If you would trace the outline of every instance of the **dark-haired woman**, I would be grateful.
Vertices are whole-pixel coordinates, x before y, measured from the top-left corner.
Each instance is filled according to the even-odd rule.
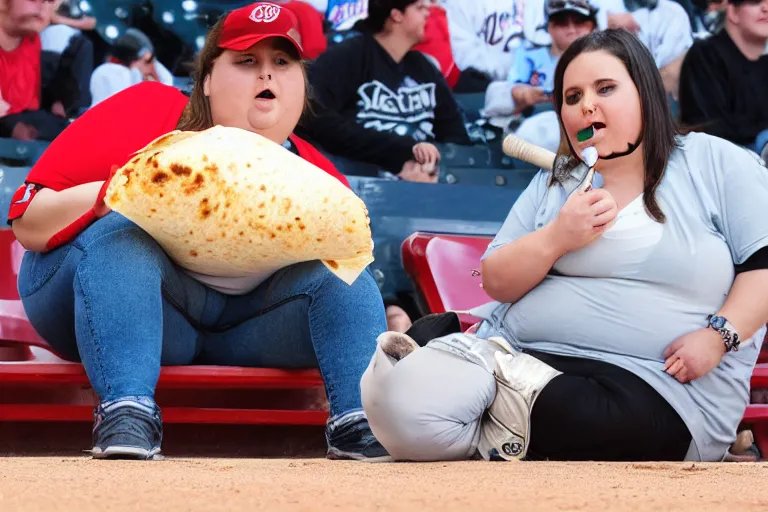
[[[57,139],[30,172],[26,184],[16,193],[9,216],[15,236],[27,250],[19,274],[19,294],[32,325],[63,358],[81,361],[99,400],[93,434],[93,455],[98,458],[119,457],[150,459],[161,450],[162,420],[154,395],[161,365],[211,364],[287,368],[319,367],[325,381],[331,415],[326,430],[329,457],[368,460],[388,457],[372,435],[361,407],[359,379],[374,349],[376,337],[387,328],[383,305],[374,277],[366,271],[350,286],[334,276],[317,261],[285,267],[261,282],[248,275],[229,278],[191,274],[172,262],[156,242],[131,221],[104,206],[103,195],[112,166],[123,166],[137,150],[174,129],[197,131],[220,125],[252,131],[292,151],[347,184],[343,176],[311,145],[292,134],[305,108],[306,82],[296,18],[290,11],[272,3],[257,3],[232,11],[212,28],[201,54],[191,99],[171,87],[149,82],[126,89],[86,112]]]
[[[574,42],[557,63],[554,100],[563,136],[555,172],[540,172],[518,200],[484,256],[482,268],[483,289],[499,303],[489,305],[475,339],[462,334],[439,339],[402,357],[407,341],[392,335],[382,337],[376,368],[372,364],[363,379],[363,402],[374,434],[396,459],[462,458],[478,452],[485,457],[500,456],[569,460],[722,460],[735,435],[749,398],[749,383],[768,320],[768,174],[747,151],[721,139],[702,134],[679,135],[674,129],[661,79],[649,52],[628,32],[611,30],[588,35]],[[597,174],[590,191],[581,190],[587,170],[579,155],[590,145],[598,151]],[[423,427],[417,434],[409,434],[418,423]]]

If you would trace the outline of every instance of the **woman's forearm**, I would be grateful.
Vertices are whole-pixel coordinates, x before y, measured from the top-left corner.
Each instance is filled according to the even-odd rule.
[[[745,341],[753,336],[755,332],[768,322],[768,269],[759,269],[738,274],[722,308],[717,314],[726,318],[734,327],[743,341]]]
[[[86,213],[94,204],[104,181],[88,183],[57,192],[50,189],[42,189],[36,194],[23,216],[13,221],[12,228],[15,237],[26,249],[38,252],[45,252],[47,244],[51,237]]]
[[[566,251],[557,241],[551,224],[542,229],[532,232],[509,244],[496,250],[483,261],[482,270],[483,288],[488,295],[495,300],[505,303],[515,303],[543,280],[554,264]]]

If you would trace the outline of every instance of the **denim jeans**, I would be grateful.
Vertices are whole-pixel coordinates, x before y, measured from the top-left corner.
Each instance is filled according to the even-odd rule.
[[[36,331],[59,353],[70,360],[82,361],[90,382],[102,402],[128,396],[153,397],[161,365],[215,364],[254,367],[299,368],[319,367],[324,380],[333,417],[362,409],[359,382],[375,350],[377,336],[387,329],[382,298],[372,275],[367,270],[350,286],[329,272],[320,262],[307,262],[281,269],[248,295],[226,296],[196,281],[175,265],[152,237],[120,214],[112,212],[86,229],[71,243],[47,253],[26,252],[19,275],[19,291],[27,314]]]
[[[768,128],[758,133],[756,137],[755,142],[751,148],[754,151],[759,155],[761,154],[764,148],[768,142]]]

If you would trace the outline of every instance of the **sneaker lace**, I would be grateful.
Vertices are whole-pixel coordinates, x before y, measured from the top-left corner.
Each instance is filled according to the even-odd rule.
[[[141,438],[147,438],[155,442],[160,438],[162,430],[162,423],[160,411],[157,408],[152,415],[137,407],[127,405],[118,407],[111,411],[107,412],[100,408],[97,413],[97,420],[94,427],[94,432],[98,429],[99,437],[103,440],[108,439],[114,435],[120,433],[129,433]],[[129,418],[134,421],[120,421],[125,418]]]

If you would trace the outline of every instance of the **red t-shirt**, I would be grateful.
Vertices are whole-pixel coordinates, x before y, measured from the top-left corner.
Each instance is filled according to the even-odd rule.
[[[41,41],[38,33],[24,38],[18,48],[10,52],[0,49],[0,96],[11,106],[6,115],[17,114],[29,110],[39,110],[40,106],[41,84]]]
[[[443,74],[448,82],[450,87],[453,88],[458,80],[460,72],[454,61],[451,44],[449,28],[446,12],[441,6],[432,6],[430,9],[430,15],[426,23],[424,36],[419,44],[414,47],[414,50],[420,51],[430,55],[436,59],[439,63]]]
[[[37,185],[59,191],[86,183],[107,180],[114,165],[121,167],[129,161],[131,156],[157,138],[174,130],[188,101],[187,97],[175,88],[155,82],[143,82],[118,93],[90,109],[61,133],[51,144],[31,170],[24,185],[17,190],[12,199],[8,219],[12,221],[22,216],[33,199],[36,192],[30,185]],[[290,138],[296,147],[300,156],[336,178],[349,188],[348,182],[320,152],[307,142],[291,134]],[[69,241],[80,232],[67,232]],[[81,226],[81,230],[94,220],[94,216]],[[55,245],[61,245],[62,240],[57,240]]]

